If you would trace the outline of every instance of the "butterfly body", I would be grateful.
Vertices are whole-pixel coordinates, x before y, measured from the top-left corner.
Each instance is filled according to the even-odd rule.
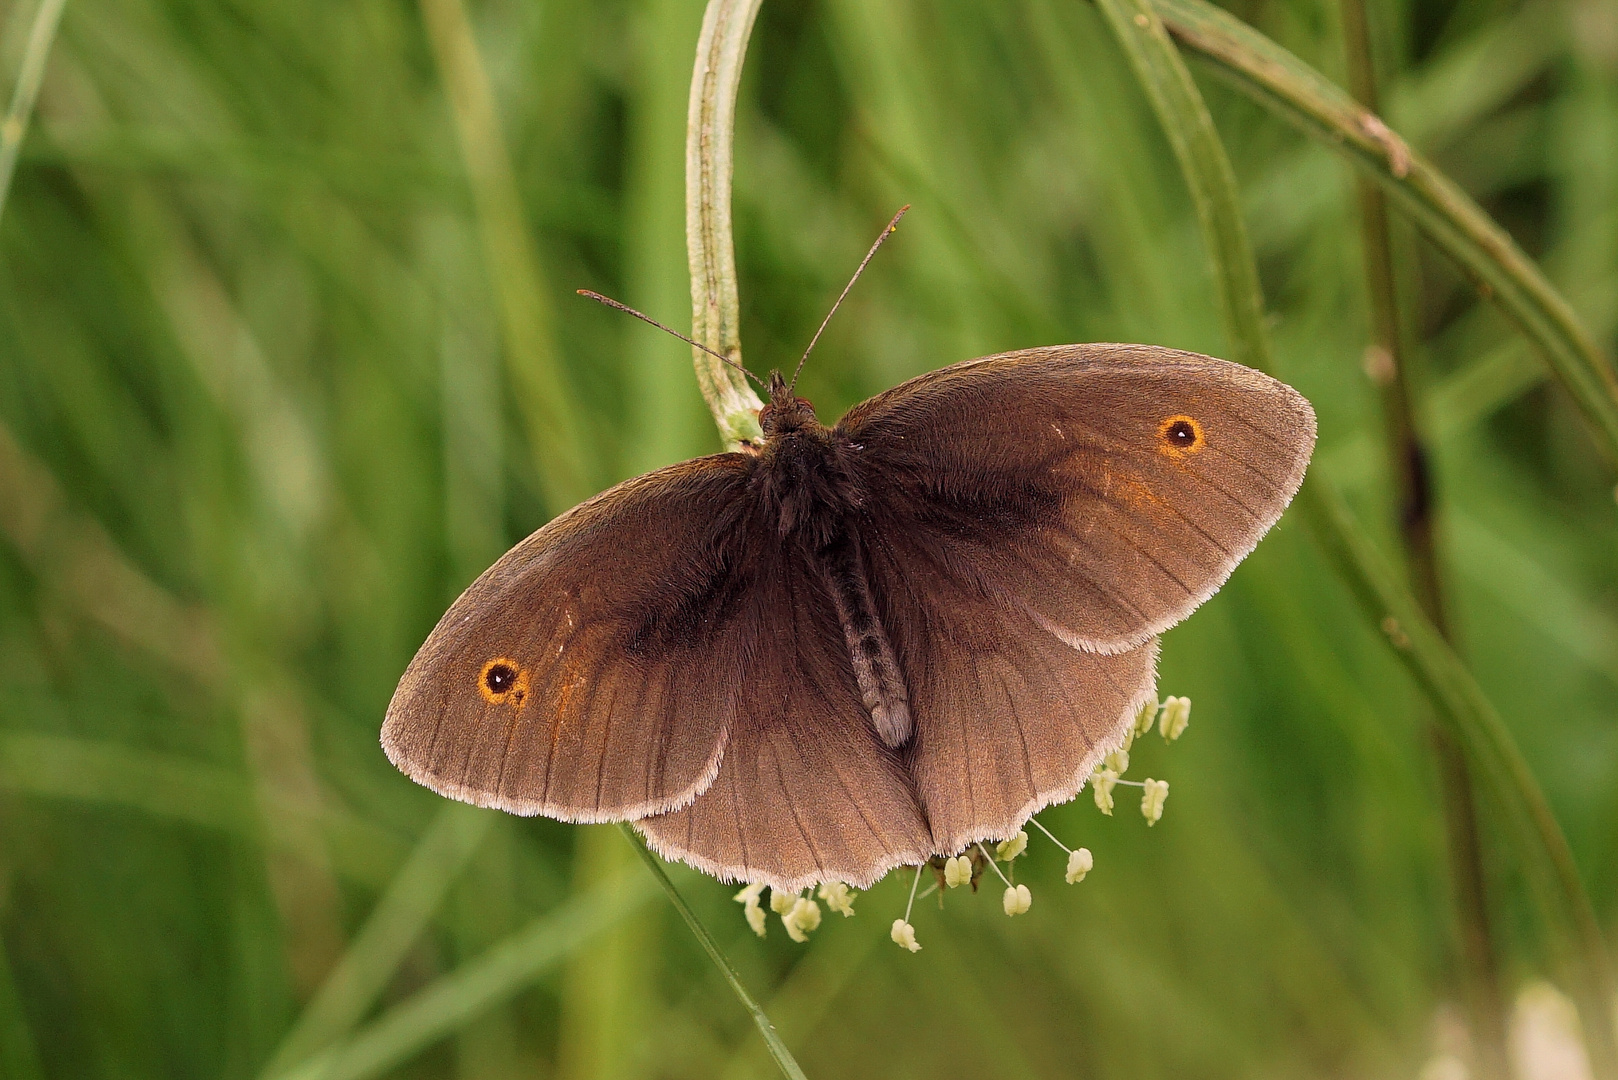
[[[569,820],[633,820],[655,849],[721,876],[791,888],[834,879],[863,887],[890,869],[1012,834],[1039,807],[1072,797],[1154,689],[1156,636],[1209,596],[1278,516],[1300,483],[1314,439],[1314,414],[1296,392],[1260,374],[1214,359],[1141,345],[1039,348],[960,364],[923,376],[858,406],[830,428],[775,375],[761,416],[762,443],[640,476],[569,511],[508,552],[449,609],[404,675],[382,731],[388,756],[414,778],[453,798]]]

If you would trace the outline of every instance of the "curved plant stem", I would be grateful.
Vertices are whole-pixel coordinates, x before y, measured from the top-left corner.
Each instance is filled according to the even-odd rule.
[[[1551,915],[1548,925],[1569,964],[1572,990],[1587,1040],[1593,1074],[1601,1080],[1618,1080],[1618,1050],[1612,1025],[1613,984],[1600,927],[1564,837],[1536,781],[1505,726],[1464,665],[1358,526],[1339,496],[1322,480],[1312,475],[1300,493],[1299,507],[1368,615],[1383,630],[1445,724],[1476,765],[1486,791],[1505,809],[1516,831],[1523,872]],[[1096,0],[1121,43],[1176,153],[1201,221],[1227,323],[1242,335],[1233,348],[1260,367],[1269,367],[1270,348],[1254,259],[1242,219],[1231,166],[1200,94],[1159,17],[1158,7],[1180,11],[1201,0]],[[1281,49],[1265,41],[1265,54],[1254,44],[1244,58],[1257,69],[1269,70],[1260,59]],[[1243,40],[1232,52],[1239,53],[1261,35],[1242,26]],[[1205,21],[1218,25],[1235,21],[1210,7]]]
[[[1618,461],[1618,375],[1572,309],[1513,239],[1462,191],[1371,112],[1283,48],[1205,0],[1152,0],[1151,7],[1166,29],[1187,48],[1209,60],[1240,89],[1365,170],[1433,242],[1456,262],[1485,296],[1493,300],[1542,351],[1551,368],[1593,425],[1598,443],[1612,461]]]
[[[762,0],[711,0],[707,7],[697,48],[691,88],[686,149],[687,237],[693,309],[693,338],[739,365],[742,361],[739,333],[739,297],[731,218],[735,105],[747,43]],[[693,357],[699,385],[728,448],[761,437],[756,415],[761,403],[741,372],[694,348]]]
[[[680,895],[664,870],[661,861],[651,851],[629,823],[622,823],[620,827],[626,837],[635,848],[691,931],[722,974],[739,1000],[751,1015],[771,1055],[783,1074],[791,1080],[806,1080],[805,1075],[781,1039],[773,1024],[746,988],[735,970],[712,937]]]
[[[1404,347],[1392,236],[1385,192],[1363,173],[1355,178],[1371,322],[1370,369],[1381,387],[1389,464],[1395,483],[1398,525],[1410,589],[1423,611],[1446,640],[1450,639],[1438,560],[1428,454],[1416,428],[1409,355]],[[1464,1000],[1470,1013],[1474,1065],[1481,1080],[1509,1080],[1506,1025],[1471,768],[1458,742],[1443,725],[1429,721],[1445,823]],[[1372,114],[1378,112],[1378,95],[1366,0],[1340,0],[1349,83],[1354,98]]]
[[[27,44],[14,92],[4,117],[0,122],[0,215],[6,204],[19,153],[43,79],[47,59],[57,31],[66,0],[42,0],[31,25]]]
[[[740,365],[739,298],[731,219],[735,104],[747,42],[762,0],[709,0],[697,48],[690,95],[686,155],[687,238],[693,306],[693,338]],[[738,973],[673,885],[659,861],[628,822],[620,826],[687,925],[753,1019],[773,1060],[788,1080],[807,1080],[766,1014],[741,981]],[[728,449],[761,437],[756,414],[761,404],[742,373],[698,349],[692,349],[698,383]]]

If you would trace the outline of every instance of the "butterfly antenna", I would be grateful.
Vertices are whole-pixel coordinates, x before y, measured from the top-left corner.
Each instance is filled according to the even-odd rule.
[[[577,294],[628,314],[649,324],[677,338],[710,355],[741,372],[768,392],[766,384],[746,368],[720,353],[665,325],[639,311],[611,298],[587,289],[578,289]]]
[[[900,220],[911,207],[906,203],[894,216],[873,244],[821,324],[799,361],[788,389],[795,387],[796,380],[806,360],[834,314],[877,251],[889,236],[895,231]]]

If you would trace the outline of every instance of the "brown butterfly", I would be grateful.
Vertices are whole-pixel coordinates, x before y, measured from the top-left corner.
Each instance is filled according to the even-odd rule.
[[[890,870],[1012,835],[1041,807],[1072,798],[1154,692],[1157,637],[1211,595],[1278,518],[1300,485],[1316,437],[1313,410],[1300,394],[1266,375],[1210,357],[1145,345],[1093,344],[1037,348],[964,362],[914,379],[859,405],[828,429],[778,372],[771,374],[760,445],[685,462],[623,483],[558,517],[509,551],[454,602],[407,669],[389,707],[381,741],[390,759],[415,780],[449,797],[522,814],[585,822],[632,820],[655,850],[725,879],[761,882],[789,891],[834,880],[865,888]]]

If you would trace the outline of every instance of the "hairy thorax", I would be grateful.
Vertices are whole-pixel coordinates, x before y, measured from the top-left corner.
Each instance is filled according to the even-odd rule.
[[[795,545],[811,560],[835,606],[862,701],[880,738],[889,746],[898,747],[909,739],[912,727],[907,688],[890,639],[880,619],[871,589],[868,563],[851,520],[861,502],[855,482],[841,464],[841,449],[833,432],[817,420],[808,401],[794,397],[776,382],[772,377],[772,400],[759,415],[766,442],[760,449],[754,482],[762,485],[763,505],[773,514],[780,542]]]

